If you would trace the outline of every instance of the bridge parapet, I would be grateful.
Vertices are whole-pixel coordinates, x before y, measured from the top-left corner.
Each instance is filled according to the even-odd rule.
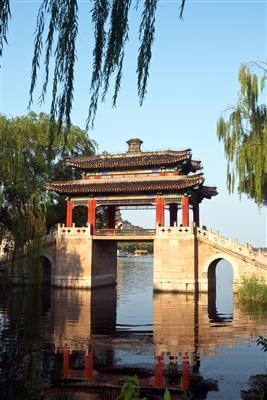
[[[219,232],[215,232],[210,229],[197,228],[197,235],[198,239],[210,242],[214,244],[234,253],[238,253],[240,255],[248,258],[252,261],[254,261],[259,264],[267,265],[267,257],[262,249],[256,250],[249,244],[241,244],[236,240],[222,236]]]
[[[172,227],[162,226],[157,226],[156,231],[156,235],[162,237],[166,237],[179,235],[194,234],[194,225],[192,225],[187,227],[185,226],[176,226]]]
[[[151,236],[151,237],[155,234],[155,230],[153,229],[97,229],[95,235],[98,236],[111,236],[115,237],[126,236],[135,236],[139,237],[146,236]]]
[[[57,228],[57,236],[78,236],[76,237],[82,236],[80,237],[87,236],[91,236],[91,228],[90,226],[82,227],[75,227],[74,223],[72,227],[67,227],[63,224],[59,224]]]

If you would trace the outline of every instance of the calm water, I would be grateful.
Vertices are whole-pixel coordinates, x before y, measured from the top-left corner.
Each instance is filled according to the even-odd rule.
[[[152,294],[152,258],[119,258],[117,288],[105,288],[92,291],[80,290],[61,290],[57,289],[43,290],[41,294],[32,290],[14,289],[8,293],[2,292],[0,296],[0,399],[68,399],[73,400],[115,398],[110,392],[89,393],[83,388],[74,387],[85,379],[88,385],[99,386],[120,385],[125,375],[138,375],[142,387],[171,387],[173,399],[267,399],[263,383],[267,373],[267,355],[256,344],[257,335],[266,335],[267,310],[257,306],[240,306],[232,296],[231,279],[231,268],[222,262],[217,269],[217,296],[174,294]],[[254,389],[252,397],[246,397],[247,392]],[[151,398],[156,398],[152,391]]]

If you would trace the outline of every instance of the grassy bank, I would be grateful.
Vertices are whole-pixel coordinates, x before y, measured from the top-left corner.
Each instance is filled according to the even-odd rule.
[[[260,280],[256,277],[252,277],[250,278],[244,278],[243,282],[238,291],[239,298],[242,300],[253,302],[263,303],[267,303],[267,284],[261,280]]]

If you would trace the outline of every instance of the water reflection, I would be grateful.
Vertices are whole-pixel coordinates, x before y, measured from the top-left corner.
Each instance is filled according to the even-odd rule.
[[[266,315],[267,313],[261,314],[261,319],[257,318],[257,325],[254,319],[248,312],[243,313],[244,307],[240,307],[238,303],[234,301],[234,309],[233,316],[223,316],[217,313],[216,308],[216,296],[204,294],[194,295],[164,293],[154,295],[154,336],[155,350],[157,355],[168,354],[174,356],[186,354],[197,354],[206,355],[213,354],[217,348],[225,346],[233,346],[235,342],[262,334],[265,330]]]
[[[117,329],[127,330],[152,331],[153,327],[153,274],[152,261],[154,260],[150,257],[138,257],[134,258],[119,258],[117,280],[117,294],[118,298],[117,307]]]
[[[91,322],[91,292],[87,291],[66,290],[53,290],[49,291],[51,304],[51,336],[52,342],[56,351],[64,347],[68,347],[71,350],[78,349],[82,350],[87,349],[90,342]]]
[[[39,392],[42,380],[41,377],[43,358],[42,353],[43,346],[42,327],[42,313],[43,311],[40,293],[34,290],[29,291],[17,290],[12,290],[7,297],[2,291],[0,299],[1,303],[0,308],[0,390],[2,398],[15,399],[29,399],[36,398],[36,393]]]
[[[0,391],[3,399],[30,399],[39,398],[41,392],[45,399],[55,399],[52,388],[62,388],[62,383],[71,385],[86,381],[88,387],[114,388],[114,393],[109,389],[100,396],[86,393],[87,398],[111,398],[116,396],[123,379],[126,375],[138,375],[141,385],[146,388],[148,397],[156,388],[171,387],[174,398],[182,398],[187,391],[192,398],[205,399],[210,391],[218,390],[222,391],[221,398],[230,398],[224,385],[217,377],[229,368],[229,359],[234,353],[229,353],[228,361],[223,358],[222,349],[238,349],[237,343],[251,343],[250,339],[265,333],[267,310],[257,307],[238,304],[235,300],[231,309],[223,310],[222,306],[218,307],[215,293],[209,296],[205,294],[193,295],[168,293],[152,294],[152,261],[144,260],[140,263],[127,260],[118,272],[119,280],[117,289],[113,286],[92,291],[82,290],[65,290],[51,289],[41,293],[30,290],[14,289],[0,296]],[[261,360],[261,353],[255,346],[252,358],[251,347],[249,349],[250,360]],[[86,398],[83,393],[72,395],[66,393],[64,398],[77,399]],[[209,365],[216,365],[215,369],[209,369]],[[216,367],[219,372],[216,376]]]

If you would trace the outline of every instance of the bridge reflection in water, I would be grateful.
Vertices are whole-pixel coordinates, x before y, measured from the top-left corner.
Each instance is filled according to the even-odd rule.
[[[58,290],[51,290],[52,337],[54,352],[59,354],[61,370],[60,374],[63,379],[86,380],[87,385],[121,385],[123,376],[138,374],[142,386],[162,388],[167,386],[175,390],[184,390],[189,389],[191,385],[199,385],[207,391],[218,389],[214,381],[205,381],[200,374],[201,357],[215,354],[218,348],[226,346],[232,347],[235,343],[243,339],[247,339],[265,333],[265,321],[255,323],[255,319],[245,312],[234,302],[233,315],[220,315],[216,312],[215,295],[200,294],[194,295],[163,293],[153,295],[154,324],[151,330],[141,331],[136,327],[128,325],[124,329],[116,324],[116,289],[111,287],[92,291]]]
[[[0,388],[1,398],[10,400],[15,398],[14,391],[18,390],[20,399],[38,398],[42,388],[43,399],[54,400],[56,391],[74,390],[78,393],[68,399],[82,399],[80,390],[107,390],[101,398],[116,398],[125,376],[137,375],[143,388],[149,391],[163,391],[163,387],[168,386],[178,399],[185,389],[190,393],[201,393],[201,399],[205,399],[210,390],[219,390],[222,399],[239,398],[241,388],[234,384],[240,378],[234,375],[235,382],[228,394],[223,382],[219,381],[218,375],[226,375],[232,364],[239,366],[234,371],[237,375],[245,364],[247,384],[249,376],[259,371],[259,365],[264,365],[262,358],[264,354],[254,347],[254,353],[249,353],[253,347],[250,339],[265,333],[267,316],[267,310],[261,310],[257,307],[245,308],[234,301],[233,306],[226,311],[217,307],[215,293],[203,294],[153,293],[152,282],[152,258],[137,258],[120,260],[117,288],[109,287],[93,290],[51,289],[43,293],[42,302],[39,294],[29,290],[14,289],[0,296]],[[207,370],[207,364],[217,366],[217,371]],[[238,346],[243,346],[242,353],[238,354]],[[233,395],[233,386],[238,392]],[[226,358],[221,352],[228,352]],[[20,391],[24,387],[25,395]],[[248,364],[244,363],[245,359],[249,360]],[[233,345],[233,353],[229,350]]]

